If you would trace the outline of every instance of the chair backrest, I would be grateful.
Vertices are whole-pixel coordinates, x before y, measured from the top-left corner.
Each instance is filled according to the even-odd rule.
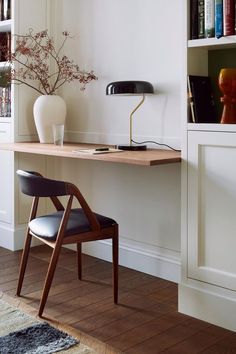
[[[42,176],[38,173],[33,171],[29,171],[17,170],[17,174],[19,178],[20,186],[22,193],[31,196],[43,197],[60,196],[64,196],[69,194],[67,188],[66,182],[54,180],[49,179]]]
[[[20,186],[22,193],[36,198],[43,197],[49,197],[52,201],[57,210],[64,210],[63,206],[57,197],[70,195],[70,198],[67,204],[66,210],[71,207],[73,196],[77,199],[85,214],[90,223],[92,230],[98,230],[100,227],[99,223],[95,215],[92,211],[78,188],[74,184],[67,182],[54,180],[46,178],[41,175],[37,172],[31,171],[17,170],[17,174],[19,178]],[[34,215],[36,215],[37,206],[36,207]]]

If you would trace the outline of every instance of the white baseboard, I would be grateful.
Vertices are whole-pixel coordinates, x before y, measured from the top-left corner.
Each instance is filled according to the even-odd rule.
[[[0,235],[1,233],[0,242],[0,247],[2,247],[10,250],[13,251],[19,250],[23,248],[25,237],[25,232],[26,228],[25,226],[21,226],[17,228],[13,229],[10,225],[6,224],[6,225],[1,224],[0,227]],[[32,242],[32,246],[40,245],[40,241],[39,241],[34,238],[33,238]]]
[[[10,226],[12,225],[6,224],[1,224],[0,229],[0,235],[1,233],[0,242],[0,247],[1,247],[14,251],[14,229]]]
[[[126,267],[133,269],[155,276],[178,283],[180,280],[180,252],[171,251],[158,247],[123,238],[120,238],[119,253],[119,264]],[[10,250],[15,251],[23,248],[25,236],[25,226],[19,227],[15,230],[9,227],[3,227],[1,224],[0,229],[1,236],[0,241],[0,246]],[[83,252],[87,254],[107,261],[111,261],[111,255],[112,253],[110,241],[98,241],[94,242],[83,243]],[[41,243],[33,237],[32,247]],[[75,250],[75,246],[73,244],[72,246],[68,246],[68,248]]]
[[[126,267],[133,269],[158,277],[178,283],[180,280],[180,253],[172,251],[172,252],[159,248],[134,241],[128,240],[120,237],[119,254],[119,264]],[[83,243],[83,252],[87,254],[107,261],[111,261],[111,241],[97,241],[95,242]]]
[[[179,305],[178,310],[182,313],[199,319],[224,328],[234,331],[236,331],[236,319],[235,315],[236,299],[232,297],[219,295],[215,292],[208,291],[204,289],[199,289],[191,286],[187,286],[183,284],[179,284]]]

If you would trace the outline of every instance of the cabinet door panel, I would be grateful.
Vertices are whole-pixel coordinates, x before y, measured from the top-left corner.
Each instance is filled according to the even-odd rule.
[[[198,132],[188,132],[188,158],[189,162],[188,169],[188,277],[196,279],[220,286],[236,290],[236,259],[235,255],[236,245],[236,133]]]
[[[14,183],[14,159],[13,152],[5,151],[0,151],[0,166],[1,171],[0,176],[0,222],[11,223],[13,219],[13,212],[14,208],[12,207],[13,203]]]
[[[0,121],[0,141],[1,143],[10,142],[11,140],[11,123],[1,123]]]

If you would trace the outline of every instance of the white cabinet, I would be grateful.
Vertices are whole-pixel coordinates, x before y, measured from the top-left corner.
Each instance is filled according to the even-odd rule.
[[[235,259],[236,239],[236,133],[207,132],[188,131],[188,161],[187,206],[188,214],[187,223],[188,243],[187,250],[188,254],[187,273],[188,278],[196,279],[208,283],[236,291],[236,263]]]
[[[13,243],[11,240],[12,234],[10,229],[14,222],[14,155],[12,152],[4,151],[0,151],[0,220],[0,246],[12,248]],[[1,88],[0,101],[1,106],[0,113],[0,142],[3,143],[7,142],[11,142],[13,138],[13,116],[9,116],[10,108],[6,109],[9,104],[7,100],[10,98],[5,96],[6,90]],[[12,26],[12,19],[4,21],[0,21],[0,32],[11,32]],[[0,62],[0,71],[5,71],[10,69],[9,65],[5,62]],[[6,118],[5,114],[9,115]],[[12,96],[11,100],[13,104]],[[1,108],[6,107],[3,109]]]
[[[11,132],[12,124],[10,123],[1,122],[1,119],[0,121],[0,142],[4,143],[7,142],[11,141]]]
[[[14,181],[13,173],[14,157],[14,153],[5,151],[0,151],[0,197],[0,222],[5,231],[6,224],[12,224],[14,215],[14,209],[12,205],[13,201]],[[0,142],[4,143],[12,141],[12,130],[13,128],[12,117],[0,116]],[[0,21],[0,32],[11,32],[12,23],[11,19],[3,21]],[[3,95],[3,91],[1,88],[1,96],[0,101],[1,107],[0,112],[1,116],[3,112],[2,107],[7,105],[6,99]],[[9,70],[9,65],[5,62],[0,62],[0,71]],[[3,240],[8,238],[3,236]],[[2,244],[5,244],[4,240]]]
[[[186,58],[183,69],[183,138],[182,155],[183,159],[182,168],[182,278],[179,287],[179,311],[187,314],[232,330],[236,330],[235,306],[236,302],[236,259],[235,255],[236,245],[236,125],[224,124],[199,124],[189,123],[189,114],[187,100],[187,75],[210,75],[217,90],[218,70],[226,65],[227,60],[235,62],[236,68],[236,36],[231,36],[218,39],[214,38],[191,40],[186,41],[187,47],[183,48]],[[188,22],[190,1],[185,0],[186,23],[184,37],[188,38]],[[220,93],[217,97],[219,116],[222,109],[220,101]]]
[[[13,212],[14,208],[12,207],[13,197],[12,193],[13,191],[14,178],[13,177],[13,168],[12,164],[13,158],[13,153],[8,151],[0,151],[0,171],[1,169],[0,178],[0,192],[1,196],[0,201],[0,222],[11,224],[13,220]]]
[[[37,158],[28,156],[23,165],[19,154],[12,152],[0,151],[0,246],[15,250],[22,247],[24,238],[25,226],[28,216],[31,201],[30,198],[26,198],[19,192],[16,171],[19,168],[27,168],[31,170],[35,169],[44,173],[47,167],[47,162],[45,157]],[[0,142],[6,142],[29,141],[36,139],[36,132],[33,119],[33,104],[36,96],[33,90],[23,85],[12,85],[11,104],[11,117],[0,117]],[[35,32],[47,29],[50,34],[53,30],[53,7],[55,4],[55,0],[11,0],[12,19],[0,22],[0,32],[10,32],[13,34],[24,34],[28,32],[31,27]],[[7,70],[6,63],[0,63],[0,70]],[[14,50],[15,41],[13,37],[11,50]]]

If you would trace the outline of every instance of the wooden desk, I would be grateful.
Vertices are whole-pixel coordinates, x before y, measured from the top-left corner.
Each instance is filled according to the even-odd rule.
[[[99,145],[91,144],[83,144],[67,143],[60,147],[53,144],[42,144],[33,142],[29,142],[25,143],[19,142],[21,143],[0,143],[0,150],[7,150],[11,151],[45,155],[52,156],[65,157],[88,160],[94,160],[117,163],[130,164],[148,166],[181,162],[181,156],[180,152],[168,150],[149,149],[145,151],[124,151],[115,153],[93,154],[87,154],[83,153],[73,152],[73,150],[82,149],[92,149],[100,146]]]

